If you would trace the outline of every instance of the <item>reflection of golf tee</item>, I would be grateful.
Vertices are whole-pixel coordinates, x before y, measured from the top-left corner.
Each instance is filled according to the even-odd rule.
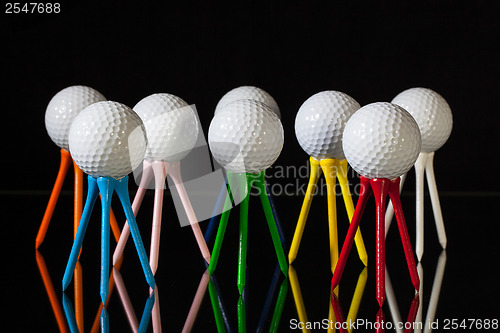
[[[128,320],[131,328],[133,332],[137,332],[139,325],[139,323],[131,302],[129,295],[122,278],[121,275],[117,269],[113,267],[113,273],[117,289],[120,299]]]
[[[206,270],[202,275],[199,285],[196,292],[191,306],[184,325],[182,331],[183,332],[191,332],[193,327],[207,289],[209,281],[208,270]]]
[[[424,322],[422,322],[423,314],[423,305],[424,307],[423,298],[423,268],[420,263],[417,267],[421,283],[419,292],[416,296],[418,299],[418,309],[414,309],[413,319],[418,323],[421,322],[421,324],[415,326],[415,333],[423,331],[421,329],[422,327],[425,333],[433,331],[429,324],[433,322],[435,317],[438,302],[445,269],[446,263],[446,251],[443,250],[437,262],[433,284],[427,308],[426,317]],[[388,271],[386,266],[386,281],[387,299],[393,322],[395,323],[402,322],[398,304],[396,298],[391,282]],[[402,329],[398,329],[398,333],[402,332]],[[410,318],[410,313],[407,317]]]
[[[208,287],[212,308],[214,313],[214,317],[218,332],[224,332],[228,331],[232,333],[231,324],[227,314],[225,303],[223,299],[220,294],[218,284],[214,274],[209,277],[208,283]]]
[[[169,162],[157,161],[152,162],[145,160],[143,162],[143,174],[133,205],[134,214],[137,214],[149,183],[154,175],[155,181],[155,195],[153,213],[153,223],[151,240],[150,261],[152,272],[155,273],[157,268],[162,215],[163,196],[166,176],[170,175],[175,185],[196,239],[199,247],[204,259],[210,263],[210,254],[192,207],[183,184],[180,171],[180,162],[170,163]],[[124,248],[128,239],[129,231],[128,223],[125,223],[120,239],[113,255],[113,265],[122,257]]]
[[[36,261],[46,290],[61,333],[68,331],[61,306],[60,306],[57,295],[53,286],[43,255],[36,249]],[[79,261],[77,261],[74,273],[74,314],[75,322],[79,332],[84,332],[83,303],[83,284],[82,267]],[[98,332],[100,329],[100,325],[101,313],[103,306],[107,306],[108,303],[115,285],[114,278],[114,274],[111,274],[109,282],[109,294],[106,303],[99,302],[99,306],[93,326],[89,331],[92,332]],[[121,266],[122,260],[117,265],[117,270]],[[119,239],[119,236],[114,238]]]
[[[336,322],[338,322],[339,332],[343,333],[352,332],[353,326],[356,327],[356,318],[349,318],[344,319],[343,311],[338,298],[334,293],[332,293],[331,302],[336,318]],[[393,317],[392,327],[396,329],[396,332],[402,332],[398,325],[402,325],[405,329],[404,333],[413,331],[417,310],[419,306],[419,297],[418,292],[413,298],[410,305],[406,322],[401,322],[401,316],[398,321]],[[386,327],[390,327],[386,318],[382,307],[380,307],[376,315],[375,323],[374,327],[376,332],[386,332]],[[357,328],[360,329],[359,325]]]
[[[289,278],[293,296],[295,303],[299,319],[299,321],[305,323],[309,321],[307,315],[304,304],[300,286],[298,278],[295,270],[292,265],[289,265]]]
[[[60,332],[64,333],[68,331],[64,318],[62,310],[49,273],[44,259],[42,254],[36,249],[36,259],[37,265],[41,275],[44,286],[46,291]]]
[[[127,316],[131,316],[134,318],[128,317],[133,332],[143,333],[147,331],[153,307],[155,303],[156,297],[155,293],[151,292],[147,299],[140,322],[138,322],[124,284],[118,269],[113,268],[113,272],[112,274],[121,298],[123,305],[126,309]],[[63,292],[63,305],[67,323],[69,324],[71,332],[81,332],[78,328],[72,304],[65,292]],[[99,317],[100,331],[103,332],[109,332],[109,317],[105,307],[103,307]],[[92,332],[97,331],[93,326]],[[124,302],[124,296],[128,301]]]
[[[158,290],[155,285],[154,291],[151,291],[145,305],[142,317],[140,323],[138,320],[122,277],[118,269],[113,268],[113,274],[121,302],[126,314],[130,327],[133,332],[146,332],[151,316],[155,317],[155,307],[159,310]],[[154,332],[161,332],[161,326],[158,328],[153,321]],[[160,317],[157,312],[156,317]]]
[[[288,279],[282,277],[280,263],[277,262],[270,285],[268,289],[266,299],[261,311],[260,316],[255,332],[278,332],[278,328],[281,318],[288,290]],[[220,291],[216,279],[215,273],[208,278],[208,286],[211,303],[214,315],[214,319],[218,332],[234,332],[233,326]],[[247,289],[238,298],[236,306],[237,318],[237,332],[247,332],[247,324]],[[201,282],[205,280],[203,276],[192,306],[185,325],[182,332],[189,332],[186,328],[192,328],[192,323],[191,312],[197,301],[201,288],[203,288],[203,294],[206,289],[206,283],[203,287]],[[195,306],[199,307],[199,303]],[[191,320],[187,326],[191,317]]]
[[[397,333],[403,333],[403,328],[399,326],[404,323],[403,327],[405,328],[404,332],[420,332],[418,329],[419,325],[413,325],[413,323],[421,321],[421,316],[419,319],[417,314],[421,313],[422,305],[423,305],[422,300],[421,288],[415,295],[411,302],[407,317],[406,322],[403,322],[400,314],[399,307],[397,303],[394,291],[389,275],[388,271],[386,266],[385,273],[386,271],[386,281],[387,297],[390,311],[392,318],[393,323],[395,327]],[[420,276],[421,280],[423,277],[421,274]],[[382,311],[382,307],[381,309],[378,311]],[[415,326],[415,330],[413,329]]]
[[[439,297],[444,275],[447,257],[446,254],[446,250],[443,250],[438,260],[432,288],[429,303],[427,310],[425,324],[425,328],[424,332],[427,333],[432,330],[428,324],[434,321],[435,316]]]
[[[352,298],[347,318],[347,322],[355,322],[356,320],[361,301],[365,288],[367,280],[367,267],[365,267],[359,275],[357,283]],[[291,264],[289,267],[289,279],[298,315],[300,322],[304,323],[308,322],[306,311],[296,271]],[[332,292],[329,298],[329,312],[328,316],[329,322],[344,322],[345,318],[338,303],[334,301],[339,296],[334,292]],[[328,331],[334,331],[329,324]],[[352,330],[352,326],[346,330],[350,333]]]
[[[289,260],[291,264],[294,261],[297,255],[305,225],[317,183],[322,171],[325,177],[327,188],[330,249],[331,267],[333,274],[338,257],[337,213],[336,210],[336,199],[335,186],[336,178],[338,177],[349,219],[351,222],[354,212],[354,208],[347,178],[347,160],[325,159],[319,161],[311,157],[310,160],[310,178],[295,232],[289,254]],[[355,237],[356,244],[359,256],[364,265],[367,266],[367,256],[361,232],[357,230]]]
[[[288,290],[288,281],[286,278],[281,280],[281,286],[278,283],[281,277],[281,269],[278,262],[276,265],[272,280],[268,290],[265,303],[262,309],[259,321],[257,326],[256,333],[264,332],[277,332],[283,309],[286,297]],[[274,310],[272,314],[271,321],[268,330],[266,331],[266,322],[269,322],[270,310],[271,310],[274,296],[276,294],[276,290],[278,290],[275,301],[275,305]]]
[[[443,249],[445,249],[447,244],[447,239],[443,220],[437,187],[435,177],[433,164],[434,152],[429,153],[421,152],[414,166],[416,174],[416,250],[415,250],[418,260],[420,261],[423,255],[424,249],[424,170],[428,185],[439,241]],[[386,221],[386,234],[388,230],[394,213],[391,202],[388,207],[385,219]],[[402,175],[402,183],[404,182],[404,178],[407,174]]]

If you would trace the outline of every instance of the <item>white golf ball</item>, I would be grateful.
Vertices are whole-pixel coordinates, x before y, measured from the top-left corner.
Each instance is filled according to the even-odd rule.
[[[380,102],[367,105],[359,109],[348,121],[343,134],[343,147],[347,161],[355,171],[367,178],[382,178],[395,179],[409,170],[414,164],[421,150],[421,135],[417,123],[407,111],[398,105],[384,102]]]
[[[209,127],[208,139],[211,151],[214,157],[225,169],[234,173],[259,173],[271,166],[278,157],[282,149],[284,139],[283,128],[279,119],[268,106],[253,100],[238,100],[228,104],[215,115]]]
[[[52,141],[59,147],[66,150],[69,150],[68,135],[71,125],[74,119],[79,112],[89,105],[97,102],[106,100],[106,98],[95,89],[85,86],[77,85],[79,86],[70,86],[58,92],[50,101],[47,107],[45,115],[45,123],[47,131]]]
[[[422,152],[433,152],[439,149],[448,139],[451,133],[453,122],[451,109],[445,99],[435,91],[425,88],[412,88],[399,93],[391,102],[401,106],[405,109],[412,115],[418,124],[422,135]]]
[[[341,160],[345,158],[342,146],[342,134],[346,124],[349,119],[360,107],[359,103],[347,94],[336,91],[322,91],[310,97],[303,103],[298,112],[295,121],[295,131],[298,142],[304,151],[309,155],[318,160],[333,158]]]
[[[137,103],[133,109],[141,118],[143,122],[147,133],[148,143],[145,159],[153,161],[163,161],[174,162],[182,159],[189,154],[195,145],[198,137],[199,130],[198,121],[194,110],[182,99],[174,95],[163,93],[149,95]]]
[[[235,88],[225,94],[219,101],[217,105],[215,111],[215,115],[226,105],[234,101],[244,99],[249,99],[258,101],[263,103],[266,105],[280,118],[280,110],[277,103],[273,97],[268,93],[262,89],[254,86],[242,86]]]
[[[145,129],[141,118],[130,108],[120,103],[109,101],[104,101],[90,105],[80,112],[74,120],[69,132],[69,144],[70,152],[76,164],[86,173],[95,177],[112,177],[118,179],[127,175],[140,165],[146,152],[147,140]]]

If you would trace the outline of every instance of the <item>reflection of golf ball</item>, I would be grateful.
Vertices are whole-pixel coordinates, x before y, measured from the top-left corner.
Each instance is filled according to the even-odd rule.
[[[342,147],[342,135],[345,125],[354,112],[358,110],[360,106],[353,98],[346,94],[336,91],[323,91],[310,97],[303,103],[298,112],[295,121],[295,132],[300,145],[306,153],[318,160],[332,158],[341,160],[345,159]]]
[[[439,149],[448,139],[452,130],[453,122],[451,109],[445,99],[440,95],[432,90],[425,88],[413,88],[404,91],[397,95],[391,102],[401,106],[405,109],[412,115],[418,124],[422,135],[422,152],[433,152]]]
[[[217,105],[215,111],[215,115],[226,105],[234,101],[244,99],[249,99],[258,101],[263,103],[269,107],[279,118],[280,116],[280,111],[278,105],[272,96],[268,93],[262,89],[257,87],[251,86],[240,86],[240,87],[233,89],[224,95],[220,100]]]
[[[109,101],[104,101],[90,105],[80,112],[74,120],[69,132],[69,142],[70,152],[77,165],[86,173],[95,177],[111,177],[119,179],[131,173],[142,161],[146,152],[147,140],[144,125],[139,116],[130,108],[120,103]]]
[[[253,100],[238,100],[228,104],[215,115],[209,127],[208,139],[211,151],[215,159],[227,170],[236,173],[259,173],[271,166],[278,157],[282,149],[284,138],[283,130],[280,119],[265,105]]]
[[[409,170],[414,164],[420,152],[421,144],[421,136],[417,123],[409,113],[401,107],[390,103],[380,102],[367,105],[358,110],[348,121],[343,134],[343,147],[347,161],[356,172],[368,178],[382,178],[395,179]]]
[[[90,104],[97,102],[106,100],[104,96],[92,88],[84,86],[70,86],[58,92],[50,101],[47,107],[45,115],[45,123],[48,134],[54,143],[61,148],[67,150],[69,149],[68,140],[68,135],[70,128],[72,122],[78,113]]]
[[[139,101],[133,109],[141,118],[144,123],[148,140],[148,145],[145,158],[149,160],[174,162],[182,159],[190,152],[195,145],[197,140],[199,130],[198,121],[194,111],[185,101],[178,97],[170,94],[163,93],[150,95]]]

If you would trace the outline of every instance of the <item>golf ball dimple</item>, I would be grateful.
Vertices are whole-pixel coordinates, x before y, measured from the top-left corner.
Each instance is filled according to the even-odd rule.
[[[412,88],[399,93],[391,102],[401,106],[405,109],[412,115],[418,124],[422,135],[422,152],[433,152],[439,149],[449,139],[453,125],[452,112],[446,100],[439,94],[431,89],[423,88]]]
[[[198,120],[194,110],[184,100],[174,95],[163,93],[148,96],[138,102],[133,109],[141,118],[143,122],[147,133],[148,143],[145,159],[155,161],[163,161],[174,162],[182,159],[190,153],[197,141],[199,130]]]
[[[343,137],[343,147],[347,161],[355,171],[367,178],[382,178],[395,179],[409,170],[414,164],[421,150],[421,135],[417,123],[407,111],[398,105],[384,102],[379,102],[364,106],[354,113],[345,126]]]
[[[70,152],[76,164],[87,174],[96,177],[112,177],[118,179],[127,175],[140,165],[146,152],[147,140],[145,129],[141,118],[131,109],[123,104],[111,101],[103,101],[91,105],[82,110],[74,120],[69,132],[69,144]]]
[[[346,124],[349,119],[360,107],[359,103],[347,94],[336,91],[322,91],[310,97],[303,103],[298,112],[295,121],[295,131],[298,142],[304,151],[311,156],[318,160],[332,158],[342,160],[345,158],[342,146],[342,134]]]
[[[59,147],[69,151],[68,134],[72,123],[77,114],[86,107],[97,102],[107,100],[104,96],[96,90],[86,86],[77,85],[65,88],[52,97],[47,107],[45,114],[45,121],[46,129],[52,141]]]
[[[266,105],[280,118],[280,110],[277,103],[273,97],[268,93],[262,89],[254,86],[242,86],[235,88],[225,94],[220,100],[217,105],[215,111],[215,115],[226,105],[237,100],[247,99],[254,100],[264,103]]]
[[[278,157],[282,149],[284,140],[283,128],[279,119],[268,106],[253,100],[238,100],[228,104],[215,115],[210,125],[208,134],[209,146],[214,157],[225,169],[234,173],[260,173],[272,165]]]

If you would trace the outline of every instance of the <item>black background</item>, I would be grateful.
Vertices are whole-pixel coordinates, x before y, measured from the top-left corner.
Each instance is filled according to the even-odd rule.
[[[316,92],[332,89],[348,93],[362,105],[377,101],[389,101],[402,90],[417,86],[434,89],[446,98],[453,111],[454,125],[450,140],[436,153],[435,167],[449,238],[454,246],[448,252],[447,276],[467,276],[446,281],[448,299],[440,308],[442,318],[498,315],[498,305],[492,301],[492,295],[498,295],[498,287],[487,287],[497,263],[498,247],[493,241],[499,230],[494,208],[498,198],[500,180],[495,176],[499,165],[498,97],[500,72],[500,10],[496,1],[385,1],[381,2],[315,1],[301,2],[279,1],[240,1],[227,4],[212,1],[138,2],[124,4],[118,1],[62,3],[61,14],[1,14],[2,92],[2,209],[7,226],[3,233],[10,272],[1,279],[9,294],[3,301],[15,300],[16,313],[35,314],[34,320],[21,322],[29,331],[41,326],[43,331],[54,331],[56,327],[36,271],[32,246],[59,165],[59,152],[46,133],[44,122],[45,109],[52,96],[65,87],[76,84],[90,85],[108,98],[132,106],[145,96],[157,92],[172,93],[195,105],[206,134],[216,103],[226,91],[241,85],[256,85],[271,93],[280,106],[285,134],[285,145],[276,165],[303,165],[307,158],[295,139],[293,127],[296,112],[303,101]],[[164,254],[161,275],[168,278],[160,288],[176,291],[162,307],[168,321],[183,321],[190,305],[176,307],[183,286],[192,300],[204,265],[181,262],[175,255],[171,263]],[[317,304],[317,295],[326,295],[329,277],[325,229],[319,224],[309,227],[323,243],[310,236],[303,239],[314,247],[301,253],[303,268],[297,272],[313,287],[309,301],[322,311],[328,311]],[[71,228],[58,220],[71,218],[71,185],[68,181],[43,250],[47,261],[52,263],[56,288],[71,244]],[[185,242],[193,243],[186,258],[199,260],[191,233],[172,223],[164,229],[163,254]],[[286,226],[287,238],[291,241],[302,197],[278,197],[277,204]],[[427,232],[426,253],[431,277],[439,253],[430,207],[426,206]],[[413,195],[414,182],[411,177],[403,193],[409,226],[414,220]],[[373,290],[367,289],[366,317],[375,318]],[[283,322],[296,317],[292,297],[288,295]],[[97,266],[99,235],[95,228],[95,249],[89,250],[86,258]],[[166,267],[182,267],[178,272],[196,277],[174,279]],[[327,217],[324,197],[314,213],[323,220]],[[98,303],[98,286],[89,283],[89,298]],[[369,253],[373,250],[373,230],[368,229],[366,235]],[[273,248],[253,246],[265,257]],[[397,269],[404,285],[408,284],[405,269]],[[205,301],[206,318],[213,321],[209,302]],[[231,265],[226,288],[235,282]],[[267,231],[255,227],[254,240]],[[146,196],[144,207],[152,207],[152,196]],[[264,267],[272,274],[274,263],[264,263]],[[401,249],[395,233],[393,239],[398,253]],[[259,276],[256,272],[255,290],[260,290]],[[317,292],[315,286],[322,283],[325,293]],[[138,308],[147,299],[141,294]],[[472,282],[482,282],[476,291]],[[255,263],[259,265],[260,256],[255,253]],[[346,215],[339,209],[339,221]],[[368,285],[375,283],[371,273]],[[411,291],[403,299],[411,300]],[[29,289],[18,289],[20,283]],[[316,318],[324,317],[317,311]]]

